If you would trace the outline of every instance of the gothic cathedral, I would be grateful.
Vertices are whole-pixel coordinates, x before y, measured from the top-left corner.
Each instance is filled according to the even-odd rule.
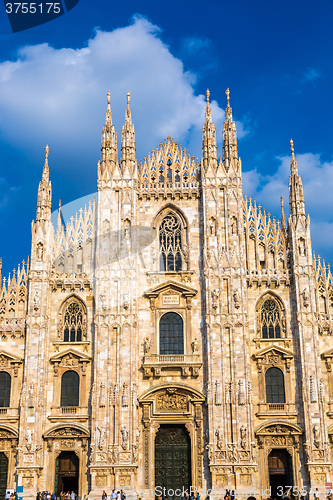
[[[219,500],[226,489],[250,489],[259,500],[270,486],[273,498],[289,485],[307,490],[332,483],[333,433],[333,341],[333,296],[331,269],[312,254],[310,227],[292,141],[289,187],[290,217],[286,223],[282,201],[281,222],[250,198],[243,197],[241,164],[228,92],[225,122],[223,128],[223,157],[219,159],[208,91],[200,162],[169,137],[139,163],[136,158],[135,135],[128,93],[119,162],[116,131],[113,124],[109,93],[98,171],[98,197],[63,226],[60,207],[56,228],[51,221],[51,184],[49,180],[48,146],[38,194],[36,221],[32,222],[31,258],[4,280],[0,292],[0,498],[5,489],[23,485],[23,497],[33,498],[37,491],[74,491],[81,497],[95,498],[105,490],[126,488],[130,497],[154,498],[154,487],[164,488],[169,499],[180,497],[181,488],[197,487]]]

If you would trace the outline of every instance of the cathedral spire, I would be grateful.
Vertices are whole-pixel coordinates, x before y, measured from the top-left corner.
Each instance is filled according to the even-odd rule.
[[[217,159],[216,136],[216,132],[215,125],[212,119],[212,113],[209,100],[210,92],[207,88],[206,95],[206,100],[205,119],[202,130],[203,136],[202,148],[203,154],[203,161],[204,171],[207,171],[208,165],[211,165],[216,171],[217,165]]]
[[[225,121],[223,125],[223,159],[225,166],[226,170],[228,170],[231,164],[238,161],[238,150],[236,130],[236,126],[233,120],[232,112],[232,108],[230,106],[230,92],[228,88],[226,91],[227,101],[227,105],[225,113]]]
[[[130,105],[130,91],[127,94],[127,106],[125,114],[125,122],[122,128],[122,137],[121,154],[121,158],[122,172],[124,173],[126,166],[126,161],[135,162],[135,150],[136,152],[135,143],[135,132],[134,125],[132,122],[132,115]],[[133,174],[133,162],[130,168],[131,174]]]
[[[45,151],[45,159],[43,169],[42,180],[39,184],[38,192],[37,207],[36,221],[46,220],[50,220],[51,216],[51,183],[49,180],[49,167],[48,162],[49,148],[46,144]]]
[[[306,219],[304,198],[303,189],[301,178],[298,172],[297,162],[295,157],[293,140],[290,141],[291,153],[291,162],[290,166],[291,174],[289,178],[289,193],[290,215],[294,223],[300,217]]]
[[[284,200],[282,195],[281,197],[281,218],[282,230],[283,230],[285,234],[287,230],[286,225],[286,221],[284,209]]]
[[[58,212],[57,227],[57,233],[60,233],[62,228],[62,224],[61,211],[61,200],[59,200],[59,208]]]
[[[107,94],[107,107],[105,121],[102,132],[101,156],[101,160],[99,164],[98,174],[99,178],[104,176],[108,172],[112,174],[114,170],[114,168],[118,161],[117,135],[115,132],[115,128],[112,122],[112,114],[110,100],[110,91]]]

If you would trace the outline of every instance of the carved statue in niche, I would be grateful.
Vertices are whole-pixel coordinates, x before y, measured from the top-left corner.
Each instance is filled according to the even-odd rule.
[[[305,288],[304,287],[302,294],[301,293],[303,300],[303,306],[306,308],[308,308],[310,304],[310,298],[308,290]]]
[[[30,451],[32,446],[32,435],[34,431],[33,429],[28,427],[26,430],[25,438],[26,440],[26,447],[28,451]]]
[[[37,311],[39,310],[40,304],[40,298],[39,293],[37,290],[34,295],[34,310]]]
[[[106,302],[106,296],[104,294],[100,294],[99,298],[100,300],[102,310],[106,310],[107,309]]]
[[[219,380],[217,380],[215,384],[215,405],[217,406],[222,405],[222,388],[221,384]]]
[[[122,406],[124,407],[128,407],[129,401],[128,389],[128,385],[125,381],[123,384],[122,397]]]
[[[151,346],[151,342],[149,338],[147,337],[145,338],[144,339],[144,354],[146,355],[150,355]]]
[[[125,425],[124,424],[121,428],[121,435],[122,443],[121,445],[123,450],[126,451],[128,448],[128,444],[129,434],[127,429]]]
[[[304,256],[306,255],[305,246],[305,242],[303,238],[300,238],[298,241],[299,254],[300,256]]]
[[[245,449],[246,447],[247,434],[247,430],[245,426],[242,425],[240,428],[240,435],[241,441],[240,443],[242,448]]]
[[[123,296],[123,308],[126,310],[128,310],[130,305],[129,298],[129,294],[127,293],[126,292]]]
[[[37,245],[37,259],[38,261],[42,261],[43,259],[43,245],[40,241]]]
[[[236,309],[239,309],[241,304],[240,305],[240,300],[239,293],[237,289],[235,289],[233,294],[234,304]]]
[[[217,439],[217,447],[218,449],[222,449],[223,447],[223,430],[220,426],[218,429],[217,427],[216,434],[215,432]]]
[[[29,386],[28,395],[28,406],[29,408],[33,408],[34,406],[34,385],[33,383]]]
[[[104,427],[98,427],[99,435],[99,442],[98,446],[100,450],[103,450],[106,444],[106,431]]]
[[[319,448],[320,446],[320,431],[318,423],[313,426],[314,444],[316,448]]]
[[[220,293],[219,289],[215,289],[211,291],[212,297],[212,307],[215,309],[217,309],[218,305],[218,302]]]
[[[215,236],[216,230],[216,226],[215,219],[212,217],[211,216],[209,223],[210,221],[209,225],[209,229],[210,233],[211,236]]]
[[[199,344],[197,339],[196,337],[192,343],[192,348],[193,354],[198,353],[199,349]]]
[[[100,385],[99,403],[99,407],[105,407],[106,405],[106,397],[105,384],[103,380]]]
[[[246,401],[245,384],[245,383],[244,379],[240,379],[238,382],[238,404],[241,405],[245,405]]]

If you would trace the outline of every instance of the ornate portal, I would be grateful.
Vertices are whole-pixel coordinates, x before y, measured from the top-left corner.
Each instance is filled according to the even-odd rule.
[[[191,464],[190,439],[184,425],[162,425],[156,434],[155,443],[155,487],[166,488],[167,492],[173,490],[187,488],[191,485]],[[168,498],[172,498],[175,496],[167,494]]]

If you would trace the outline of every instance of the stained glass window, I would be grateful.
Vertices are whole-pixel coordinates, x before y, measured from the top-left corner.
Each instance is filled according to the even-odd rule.
[[[275,300],[271,299],[267,299],[262,306],[261,311],[261,320],[262,338],[281,338],[281,317],[279,308]]]
[[[179,219],[174,215],[170,214],[164,218],[160,226],[159,233],[160,264],[160,271],[182,271],[182,244],[181,225]]]
[[[64,342],[78,342],[82,341],[82,325],[83,319],[82,306],[76,301],[72,301],[74,302],[70,302],[65,311],[64,318],[64,323],[63,338]]]

